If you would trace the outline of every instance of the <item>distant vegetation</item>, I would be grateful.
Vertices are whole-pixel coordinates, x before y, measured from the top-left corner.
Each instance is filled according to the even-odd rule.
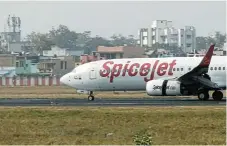
[[[27,36],[28,41],[31,41],[34,45],[35,49],[39,52],[43,50],[48,50],[53,45],[55,45],[62,48],[83,49],[87,53],[91,52],[96,50],[97,46],[123,46],[121,45],[135,46],[137,42],[137,41],[132,34],[126,37],[119,34],[119,35],[115,34],[109,39],[107,39],[97,35],[94,37],[91,36],[91,31],[85,31],[81,33],[70,30],[69,29],[68,27],[63,25],[59,25],[58,29],[52,28],[49,32],[44,34],[33,32]]]
[[[221,32],[215,32],[215,36],[213,37],[209,36],[205,37],[199,36],[196,38],[196,46],[197,50],[204,49],[208,49],[211,43],[215,44],[215,47],[221,48],[223,47],[225,42],[226,42],[226,34],[222,34]]]
[[[121,46],[125,45],[132,46],[136,46],[137,44],[137,40],[134,35],[124,36],[120,34],[115,34],[108,39],[97,35],[94,37],[91,36],[91,31],[77,32],[69,29],[67,26],[63,25],[59,25],[57,28],[53,28],[46,33],[41,33],[33,32],[27,36],[27,40],[31,42],[33,44],[34,48],[37,52],[41,52],[43,50],[49,50],[53,44],[54,45],[64,48],[81,49],[85,50],[85,53],[89,53],[96,50],[97,46]],[[197,50],[203,49],[207,49],[211,43],[216,43],[216,47],[222,47],[226,39],[226,35],[216,31],[215,38],[208,36],[207,37],[199,36],[196,39],[197,45],[196,43]],[[164,46],[165,47],[163,48],[170,49],[174,47],[168,46]],[[154,48],[155,48],[161,45],[155,45]]]

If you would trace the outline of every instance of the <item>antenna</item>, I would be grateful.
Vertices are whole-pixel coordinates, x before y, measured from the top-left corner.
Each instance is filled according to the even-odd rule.
[[[6,19],[6,23],[4,23],[4,31],[3,36],[4,34],[4,39],[6,42],[7,43],[16,42],[20,42],[21,40],[21,21],[20,17],[16,17],[15,15],[11,15],[9,14]]]
[[[8,27],[8,31],[11,32],[15,32],[13,33],[18,32],[20,32],[21,22],[21,21],[20,17],[16,17],[14,14],[12,17],[9,15],[8,16],[7,23]]]

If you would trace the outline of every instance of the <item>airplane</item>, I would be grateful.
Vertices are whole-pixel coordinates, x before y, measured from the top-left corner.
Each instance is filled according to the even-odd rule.
[[[147,95],[152,96],[197,96],[199,100],[203,100],[204,101],[209,100],[209,91],[213,90],[212,98],[217,101],[222,100],[223,96],[222,90],[226,90],[226,56],[213,56],[214,46],[216,45],[211,45],[204,57],[180,57],[158,58],[128,58],[118,59],[100,60],[86,63],[78,66],[71,71],[60,78],[61,83],[76,89],[78,93],[88,94],[88,100],[92,102],[95,98],[93,92],[96,91],[142,91],[146,90]]]

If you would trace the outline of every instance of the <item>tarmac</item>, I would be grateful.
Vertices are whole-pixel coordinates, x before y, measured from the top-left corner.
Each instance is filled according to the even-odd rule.
[[[11,98],[3,99],[5,98],[0,99],[0,106],[116,106],[114,107],[121,106],[225,106],[226,104],[226,98],[222,99],[222,101],[215,101],[211,99],[207,101],[200,101],[197,99],[183,98],[179,98],[168,97],[164,98],[101,98],[103,99],[97,98],[93,101],[88,101],[87,99],[83,98],[59,98],[55,99],[51,98],[34,98],[30,99],[26,98],[27,99],[20,98],[14,99],[16,98]]]

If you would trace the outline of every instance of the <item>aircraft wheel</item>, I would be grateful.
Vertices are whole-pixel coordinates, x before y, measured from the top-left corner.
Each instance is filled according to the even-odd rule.
[[[208,91],[204,90],[202,90],[198,92],[198,96],[199,100],[203,100],[204,101],[209,99],[209,95]]]
[[[88,98],[89,101],[93,101],[94,100],[94,96],[93,95],[89,95]]]
[[[223,96],[223,93],[220,91],[215,91],[212,95],[212,96],[215,101],[219,101],[222,100]]]

